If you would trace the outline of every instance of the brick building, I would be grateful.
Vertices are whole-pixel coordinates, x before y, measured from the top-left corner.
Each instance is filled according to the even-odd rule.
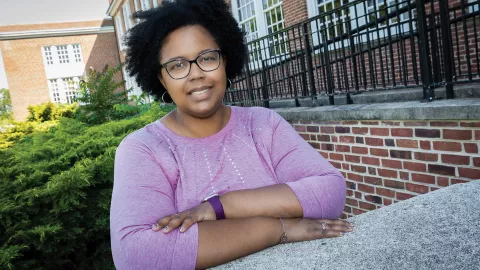
[[[0,87],[9,87],[12,101],[12,108],[15,120],[23,120],[28,116],[27,106],[51,101],[58,103],[71,103],[79,81],[85,74],[85,70],[91,67],[101,71],[105,65],[116,66],[120,63],[117,49],[117,43],[112,19],[105,16],[104,9],[96,18],[89,15],[82,16],[82,12],[77,12],[73,18],[67,18],[63,17],[56,20],[51,19],[61,15],[59,10],[52,14],[46,14],[50,18],[38,18],[39,24],[32,21],[14,21],[0,22]]]

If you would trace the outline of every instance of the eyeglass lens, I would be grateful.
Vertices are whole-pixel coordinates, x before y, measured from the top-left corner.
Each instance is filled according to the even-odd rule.
[[[166,69],[170,76],[175,79],[179,79],[188,76],[191,68],[191,63],[187,60],[183,59],[179,59],[166,64]],[[198,56],[196,60],[195,60],[200,69],[204,71],[212,71],[218,68],[220,60],[219,52],[214,51],[206,52]]]

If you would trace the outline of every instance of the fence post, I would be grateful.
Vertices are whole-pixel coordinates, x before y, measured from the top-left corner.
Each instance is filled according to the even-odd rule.
[[[303,27],[303,35],[306,53],[307,69],[307,73],[308,81],[310,85],[310,91],[312,102],[312,106],[315,107],[316,105],[316,101],[315,103],[316,98],[315,79],[314,81],[313,67],[312,50],[310,42],[308,28],[308,24],[304,22]]]
[[[453,82],[453,70],[454,66],[453,61],[453,53],[452,55],[453,49],[451,31],[451,25],[450,21],[449,12],[448,1],[439,1],[440,14],[441,28],[443,40],[443,53],[445,73],[446,91],[446,95],[447,99],[454,99]]]
[[[326,72],[327,86],[327,90],[329,98],[329,103],[330,105],[334,105],[334,84],[332,80],[333,73],[331,67],[330,59],[329,54],[329,49],[327,37],[327,30],[325,26],[325,18],[323,18],[323,21],[324,25],[322,25],[322,30],[324,42],[323,43],[324,52],[323,55],[325,63]]]
[[[262,91],[263,107],[268,108],[269,108],[269,102],[268,87],[267,85],[268,81],[266,71],[267,73],[268,66],[266,61],[264,59],[262,62],[262,69],[261,73],[262,79]]]
[[[247,60],[246,67],[246,73],[247,89],[249,96],[249,97],[251,101],[251,105],[252,107],[255,103],[253,90],[253,86],[251,78],[251,73],[249,68],[249,64]]]
[[[423,85],[423,101],[428,102],[433,101],[435,97],[431,71],[431,64],[429,54],[428,31],[426,22],[425,1],[423,0],[417,0],[416,3],[417,12],[418,20],[417,19],[418,27],[418,38],[419,54],[421,70],[421,74]]]

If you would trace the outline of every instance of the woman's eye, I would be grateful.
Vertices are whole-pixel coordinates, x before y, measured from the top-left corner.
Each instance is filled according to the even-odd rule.
[[[213,57],[209,56],[204,56],[206,57],[202,57],[202,62],[207,62],[213,61],[217,60]]]
[[[170,66],[170,70],[181,69],[185,67],[185,63],[183,62],[175,62],[177,63],[172,63]]]

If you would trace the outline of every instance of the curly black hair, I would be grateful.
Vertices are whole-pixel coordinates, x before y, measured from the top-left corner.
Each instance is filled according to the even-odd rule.
[[[165,1],[157,8],[134,13],[132,18],[142,20],[139,24],[130,29],[125,38],[126,50],[126,70],[131,77],[135,77],[137,83],[143,91],[160,99],[166,90],[160,82],[157,75],[161,68],[160,59],[161,50],[168,35],[175,30],[184,26],[199,25],[205,28],[213,37],[219,46],[223,56],[228,60],[226,66],[226,78],[234,78],[242,73],[247,54],[247,50],[244,40],[245,35],[232,15],[224,0],[178,0],[176,1]]]

